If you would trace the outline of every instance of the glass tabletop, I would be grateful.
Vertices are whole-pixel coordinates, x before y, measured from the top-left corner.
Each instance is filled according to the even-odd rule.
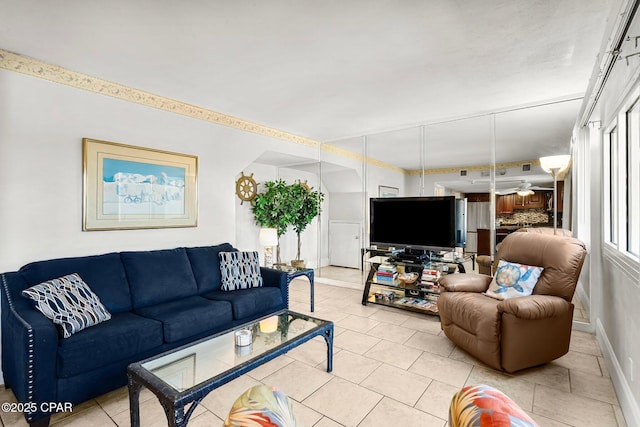
[[[275,265],[270,268],[274,269],[291,274],[295,273],[312,271],[313,269],[312,268],[300,267],[294,267],[286,265]]]
[[[309,332],[324,326],[331,322],[288,311],[284,311],[276,315],[248,324],[243,325],[215,336],[178,349],[168,354],[143,362],[140,366],[163,381],[177,391],[182,392],[246,363],[264,354],[275,350],[279,347]],[[247,345],[236,345],[236,339],[251,342]],[[245,338],[236,338],[237,332]]]

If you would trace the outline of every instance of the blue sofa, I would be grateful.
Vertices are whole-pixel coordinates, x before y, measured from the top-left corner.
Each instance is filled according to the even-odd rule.
[[[47,425],[51,414],[42,410],[46,402],[79,403],[125,385],[127,381],[126,367],[131,363],[288,307],[288,285],[286,273],[262,267],[263,287],[229,291],[220,290],[221,280],[219,252],[235,250],[229,243],[214,246],[181,248],[162,250],[112,253],[101,255],[39,261],[25,265],[18,271],[1,275],[2,297],[2,369],[6,387],[12,389],[19,402],[24,403],[26,420],[32,425]],[[33,285],[77,272],[99,298],[112,315],[111,319],[62,339],[53,323],[33,307],[31,301],[21,295],[21,291]]]

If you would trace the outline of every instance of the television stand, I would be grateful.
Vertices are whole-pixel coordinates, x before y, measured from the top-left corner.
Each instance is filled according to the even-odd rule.
[[[432,255],[430,252],[424,251],[404,251],[393,255],[391,258],[396,262],[415,264],[423,264],[429,261]]]
[[[420,256],[409,259],[399,259],[394,256],[386,255],[382,256],[375,256],[367,260],[370,265],[370,270],[364,288],[362,300],[363,305],[370,303],[388,306],[401,309],[433,315],[438,315],[437,302],[440,290],[438,282],[440,274],[453,273],[455,268],[449,269],[447,263],[436,262],[428,257],[422,260]],[[402,273],[416,273],[416,279],[408,283],[399,279]]]

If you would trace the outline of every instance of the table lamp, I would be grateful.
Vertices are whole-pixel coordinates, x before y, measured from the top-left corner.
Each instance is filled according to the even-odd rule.
[[[269,268],[273,267],[273,250],[272,248],[278,244],[278,240],[277,229],[273,228],[261,228],[259,235],[259,241],[261,245],[265,248],[265,267]]]
[[[569,166],[571,155],[556,155],[554,156],[540,157],[540,164],[543,170],[553,176],[554,182],[553,193],[554,221],[554,234],[557,234],[557,176]]]

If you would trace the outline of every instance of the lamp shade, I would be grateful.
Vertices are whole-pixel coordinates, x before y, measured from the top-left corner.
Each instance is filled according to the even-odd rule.
[[[570,155],[556,155],[554,156],[548,156],[540,158],[540,164],[543,170],[548,173],[553,173],[551,172],[559,173],[565,170],[569,165],[571,157]]]
[[[261,228],[259,235],[259,241],[262,246],[268,247],[272,246],[276,246],[278,243],[277,229],[273,228]]]

